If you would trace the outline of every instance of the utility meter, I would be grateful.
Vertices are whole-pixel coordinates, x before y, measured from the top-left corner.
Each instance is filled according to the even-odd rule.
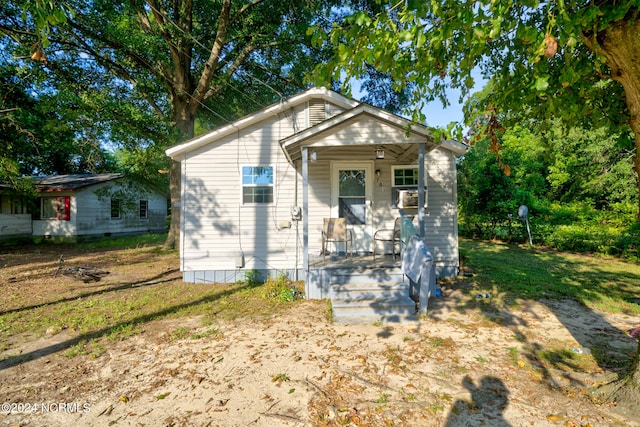
[[[291,214],[292,220],[298,221],[301,220],[302,214],[301,208],[298,206],[292,206],[291,209]]]

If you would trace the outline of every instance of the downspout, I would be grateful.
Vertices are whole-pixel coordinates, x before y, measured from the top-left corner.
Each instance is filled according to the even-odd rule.
[[[185,203],[182,201],[186,200],[187,192],[187,186],[182,184],[186,182],[187,168],[187,155],[183,154],[181,161],[181,190],[179,205],[180,225],[180,232],[178,237],[180,246],[179,252],[180,260],[180,268],[183,273],[183,279],[185,269],[184,252],[186,237],[185,229],[186,215],[184,209]],[[171,209],[175,209],[173,205]]]
[[[299,221],[296,219],[294,219],[295,227],[295,269],[294,267],[295,275],[295,281],[299,280],[298,270],[299,272],[299,244],[298,246],[299,238]],[[294,161],[293,163],[295,175],[294,182],[294,199],[293,206],[296,207],[298,206],[298,178],[297,161]]]

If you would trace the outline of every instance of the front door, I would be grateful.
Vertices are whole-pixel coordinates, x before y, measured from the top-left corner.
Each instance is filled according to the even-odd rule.
[[[353,233],[353,248],[355,253],[370,253],[372,249],[372,194],[373,162],[357,162],[335,161],[331,165],[331,216],[337,218],[346,218],[348,227]]]

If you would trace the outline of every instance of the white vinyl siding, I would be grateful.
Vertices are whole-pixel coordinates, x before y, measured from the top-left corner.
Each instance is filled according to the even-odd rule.
[[[455,156],[446,150],[438,148],[425,155],[425,160],[428,170],[427,174],[429,205],[425,219],[425,226],[426,242],[435,259],[436,268],[440,272],[444,270],[455,275],[459,260],[458,254],[457,191]]]
[[[183,270],[235,269],[238,256],[244,256],[245,269],[290,268],[296,252],[296,225],[291,219],[291,208],[294,204],[295,170],[287,161],[277,141],[292,133],[294,123],[291,119],[301,115],[302,111],[271,118],[188,154],[182,163],[183,180],[181,204],[182,226],[181,241]],[[269,165],[274,169],[273,203],[268,204],[242,204],[242,166]],[[301,207],[301,192],[298,198]],[[303,180],[299,179],[299,189]]]

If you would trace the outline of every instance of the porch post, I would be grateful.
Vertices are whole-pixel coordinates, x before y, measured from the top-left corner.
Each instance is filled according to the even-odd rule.
[[[308,149],[304,145],[302,148],[302,179],[303,183],[302,188],[303,192],[302,197],[302,211],[303,233],[303,243],[302,247],[303,257],[303,264],[305,284],[305,294],[308,298],[310,292],[309,285],[309,253],[308,246],[309,240],[308,205]]]
[[[419,227],[418,232],[421,237],[425,237],[425,211],[424,206],[425,202],[424,183],[425,172],[424,168],[425,150],[425,143],[419,143],[418,166],[418,223]]]

